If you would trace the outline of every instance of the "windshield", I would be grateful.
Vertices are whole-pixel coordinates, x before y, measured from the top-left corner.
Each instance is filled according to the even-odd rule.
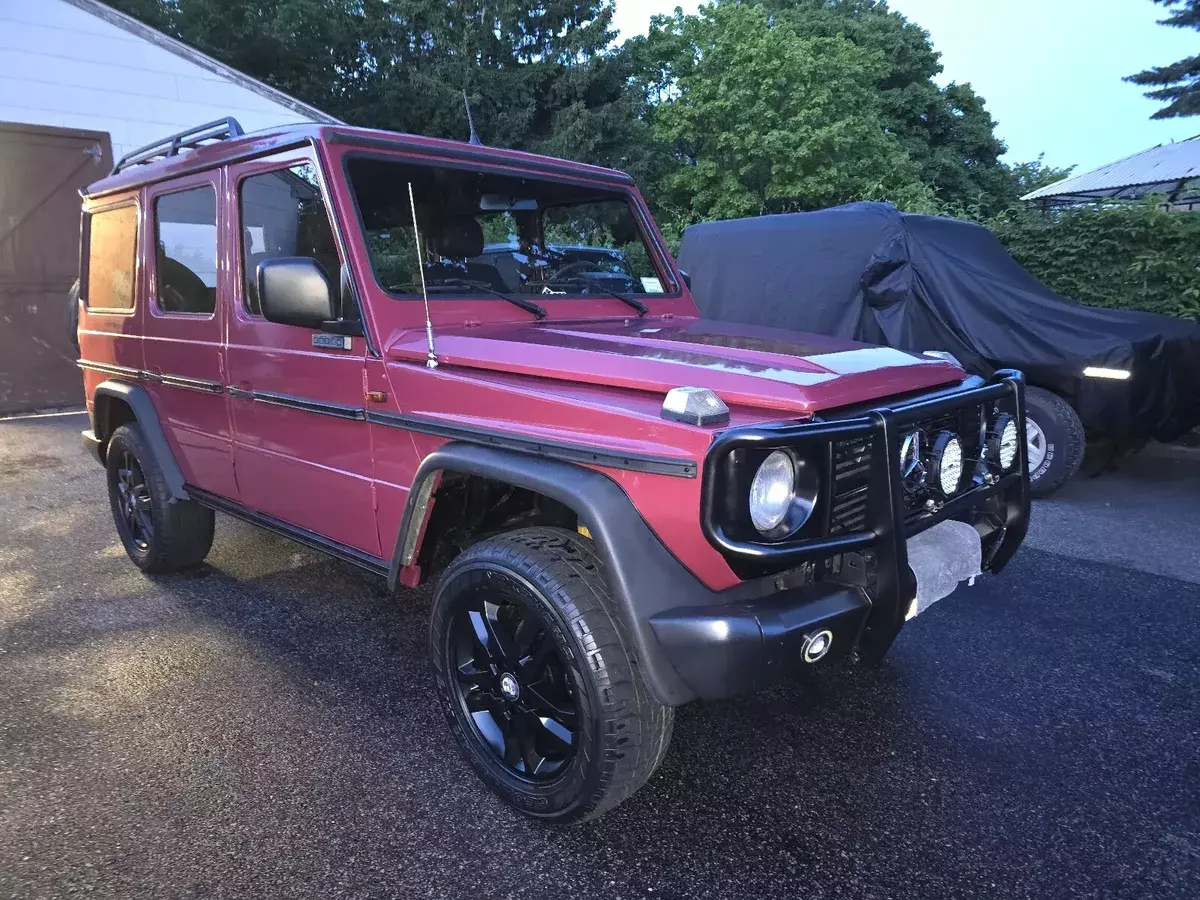
[[[421,297],[422,274],[432,302],[439,296],[489,294],[583,297],[674,293],[677,289],[644,234],[628,195],[622,191],[524,176],[416,165],[356,156],[348,161],[348,175],[361,215],[372,268],[379,284],[397,297]],[[420,258],[413,231],[413,213],[408,191],[411,182],[420,239]]]

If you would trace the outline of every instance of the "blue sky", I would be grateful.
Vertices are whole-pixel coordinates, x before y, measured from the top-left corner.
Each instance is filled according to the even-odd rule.
[[[1193,55],[1200,49],[1200,33],[1156,25],[1164,9],[1148,0],[893,0],[889,6],[928,30],[945,68],[942,81],[969,82],[984,99],[1008,148],[1007,162],[1029,161],[1044,151],[1047,164],[1058,166],[1077,164],[1082,172],[1162,142],[1200,135],[1200,116],[1161,121],[1149,120],[1158,104],[1144,98],[1139,87],[1122,82],[1122,76]],[[625,38],[646,31],[652,14],[670,12],[677,4],[692,12],[699,4],[693,0],[616,0],[615,24]]]

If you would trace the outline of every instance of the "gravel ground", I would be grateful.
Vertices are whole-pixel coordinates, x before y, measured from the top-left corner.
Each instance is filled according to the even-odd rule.
[[[111,525],[100,471],[78,446],[79,417],[0,423],[0,897],[573,898],[1195,898],[1200,895],[1200,576],[1197,560],[1200,458],[1141,462],[1037,504],[1032,538],[1004,574],[958,592],[909,624],[883,668],[784,684],[751,699],[683,708],[664,767],[637,796],[596,823],[563,829],[537,825],[510,812],[483,789],[455,752],[433,701],[425,654],[427,592],[390,597],[374,579],[249,526],[222,518],[209,566],[193,575],[148,580],[125,559]]]

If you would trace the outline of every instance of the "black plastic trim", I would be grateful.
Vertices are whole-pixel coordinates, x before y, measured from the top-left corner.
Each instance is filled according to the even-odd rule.
[[[107,374],[132,378],[141,381],[159,383],[170,386],[216,394],[222,394],[225,389],[222,383],[172,374],[156,373],[145,370],[79,359],[77,366],[83,369],[96,371]]]
[[[251,390],[230,386],[226,389],[230,396],[237,399],[246,399],[270,405],[285,407],[317,414],[358,421],[366,421],[366,411],[360,407],[271,392]]]
[[[196,379],[173,375],[159,375],[149,372],[146,379],[156,381],[167,386],[213,394],[224,394],[224,386],[219,382],[214,382],[201,379]]]
[[[610,590],[631,637],[640,672],[653,695],[662,703],[676,706],[700,696],[681,679],[657,640],[649,620],[660,612],[681,607],[701,607],[749,600],[775,590],[773,580],[745,582],[725,592],[711,591],[672,555],[643,519],[619,485],[603,473],[566,462],[470,443],[450,442],[426,457],[416,472],[397,539],[388,578],[389,588],[397,585],[406,547],[416,544],[408,539],[423,529],[432,480],[442,471],[478,475],[541,493],[571,508],[590,532],[604,563]]]
[[[162,427],[151,397],[144,387],[121,381],[105,381],[96,388],[93,397],[108,396],[126,403],[132,411],[140,430],[164,477],[173,499],[185,501],[191,499],[185,485],[184,477],[176,462]],[[106,442],[109,435],[103,435],[102,439]]]
[[[712,700],[749,693],[762,688],[785,673],[802,668],[804,638],[813,631],[828,630],[833,634],[830,658],[843,657],[857,645],[862,628],[872,605],[863,589],[828,583],[807,585],[753,601],[712,606],[675,608],[655,615],[650,622],[659,641],[679,675],[697,695]]]
[[[629,454],[598,450],[592,447],[559,440],[526,438],[492,429],[456,424],[418,415],[367,411],[366,418],[371,423],[427,434],[574,463],[581,463],[623,470],[695,479],[698,467],[695,462],[647,454]]]
[[[203,505],[259,526],[302,544],[329,554],[378,575],[388,576],[388,564],[385,560],[274,517],[254,510],[188,484],[187,488],[195,500]]]
[[[150,374],[143,370],[122,366],[79,359],[76,364],[80,368],[112,375],[129,377],[144,381]]]

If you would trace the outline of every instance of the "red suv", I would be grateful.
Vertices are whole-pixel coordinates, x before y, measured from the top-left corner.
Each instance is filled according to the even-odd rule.
[[[148,574],[201,565],[214,537],[214,510],[243,518],[376,573],[398,590],[436,579],[429,638],[436,688],[454,739],[485,782],[515,806],[544,820],[571,821],[597,815],[631,795],[653,772],[667,749],[676,705],[753,691],[792,670],[839,659],[880,660],[907,618],[983,571],[999,571],[1022,542],[1029,513],[1021,374],[1005,370],[985,383],[938,353],[912,354],[816,336],[702,320],[642,198],[625,173],[519,152],[358,128],[303,126],[245,135],[232,119],[176,134],[126,157],[84,196],[78,333],[91,425],[83,438],[106,469],[114,523],[130,558]]]

